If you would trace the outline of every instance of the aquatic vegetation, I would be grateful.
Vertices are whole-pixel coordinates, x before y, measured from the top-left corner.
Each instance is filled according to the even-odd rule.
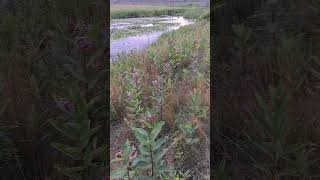
[[[111,41],[114,40],[136,35],[149,33],[163,31],[167,30],[169,26],[175,25],[173,24],[155,23],[154,24],[154,25],[149,27],[145,27],[139,24],[136,24],[135,26],[127,28],[119,29],[111,29],[110,34],[111,32]]]

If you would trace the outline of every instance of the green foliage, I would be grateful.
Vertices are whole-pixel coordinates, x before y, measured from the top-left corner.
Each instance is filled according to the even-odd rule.
[[[168,163],[172,164],[175,168],[175,170],[169,167],[170,171],[158,174],[157,166],[158,162],[154,162],[155,166],[154,175],[158,177],[153,179],[185,179],[189,177],[202,179],[206,179],[208,174],[201,174],[197,168],[198,164],[192,169],[189,164],[195,162],[203,163],[198,154],[202,149],[205,144],[200,144],[196,132],[197,126],[193,123],[186,123],[191,119],[196,117],[199,121],[208,119],[208,108],[204,101],[204,93],[208,92],[209,84],[209,23],[205,20],[192,25],[183,27],[176,31],[167,33],[162,36],[144,52],[134,52],[120,57],[119,60],[111,63],[111,88],[114,92],[112,99],[114,99],[113,103],[119,109],[126,109],[125,119],[132,128],[135,139],[139,142],[139,155],[137,159],[142,158],[141,162],[136,164],[142,167],[136,169],[133,166],[129,173],[130,178],[134,179],[142,175],[152,176],[150,151],[155,150],[144,144],[152,143],[158,143],[159,148],[164,150],[167,144],[170,150],[166,157]],[[140,122],[149,118],[149,122],[155,115],[157,118],[158,122],[164,121],[168,122],[168,126],[164,127],[162,132],[155,131],[151,133],[155,124],[144,122],[141,126]],[[121,161],[120,175],[127,179],[128,175],[125,165]],[[180,147],[183,154],[178,160],[176,149]],[[200,68],[204,76],[199,76]],[[191,90],[191,96],[189,99],[189,90]],[[151,153],[157,155],[160,151]],[[117,167],[113,172],[119,172]],[[168,137],[162,137],[163,134],[168,135]],[[167,140],[172,138],[173,142]],[[202,148],[195,148],[199,145]],[[114,166],[118,167],[119,162]],[[190,154],[197,154],[194,156]],[[150,138],[149,142],[146,141]]]
[[[128,81],[127,88],[127,104],[128,116],[131,122],[137,121],[145,110],[144,111],[144,107],[142,105],[142,87],[141,82],[142,80],[140,71],[139,71],[135,68],[133,68],[131,73],[128,73],[126,76],[126,80]]]
[[[200,93],[199,89],[194,89],[193,93],[190,99],[189,106],[191,110],[190,112],[196,117],[200,119],[206,119],[208,115],[209,108],[207,106],[203,105],[201,100],[200,97]]]
[[[241,25],[233,25],[233,31],[235,35],[234,46],[236,51],[237,51],[243,54],[249,52],[251,49],[252,45],[250,44],[250,40],[252,33],[250,29],[243,24],[239,24]]]
[[[205,19],[209,17],[210,17],[210,13],[209,11],[211,10],[204,8],[194,7],[192,8],[191,8],[185,11],[183,14],[184,17],[190,19]]]
[[[191,145],[196,143],[200,140],[197,138],[195,138],[195,132],[198,127],[196,124],[189,122],[190,123],[185,123],[179,124],[179,129],[182,131],[183,139],[187,145]]]
[[[89,172],[89,168],[99,168],[103,167],[103,161],[105,154],[106,156],[107,148],[108,147],[104,146],[97,147],[93,140],[97,135],[98,130],[102,127],[91,128],[91,121],[88,116],[88,112],[90,104],[86,103],[85,99],[81,97],[79,89],[75,84],[68,90],[68,97],[75,110],[69,113],[65,117],[65,123],[56,123],[56,121],[50,121],[51,124],[62,134],[67,138],[68,143],[65,144],[61,143],[51,143],[52,146],[59,151],[64,155],[70,158],[75,161],[81,164],[78,166],[70,167],[61,169],[62,173],[72,179],[87,179]]]
[[[186,11],[187,8],[183,7],[158,7],[154,8],[153,6],[130,6],[126,7],[125,4],[123,7],[119,6],[111,6],[111,19],[118,19],[129,18],[148,17],[152,17],[166,15],[171,16],[180,14]]]
[[[164,143],[166,143],[168,137],[164,137],[158,138],[160,132],[162,128],[165,123],[162,121],[158,121],[154,123],[145,122],[146,124],[149,128],[145,130],[139,128],[131,127],[134,133],[136,138],[138,139],[140,144],[139,146],[140,154],[134,162],[135,167],[139,169],[150,169],[151,171],[151,176],[155,178],[160,177],[161,177],[161,175],[166,173],[170,171],[170,170],[164,163],[163,157],[167,152],[169,149],[163,147]]]
[[[139,151],[138,156],[132,157],[132,149],[130,148],[129,141],[126,141],[122,150],[123,154],[123,158],[112,160],[115,161],[123,161],[122,165],[116,170],[111,172],[113,178],[143,179],[154,179],[161,178],[164,176],[168,176],[172,169],[166,166],[163,159],[165,155],[169,149],[164,147],[164,145],[168,139],[167,137],[159,137],[160,132],[162,128],[165,123],[163,121],[149,122],[148,121],[144,122],[147,127],[144,130],[143,128],[131,127],[136,139],[139,141]],[[145,170],[150,170],[150,174],[147,176],[141,176],[140,172]]]
[[[130,145],[130,142],[127,140],[123,146],[122,150],[118,153],[120,153],[118,156],[120,157],[117,157],[111,161],[111,163],[116,162],[122,162],[122,165],[117,168],[116,170],[111,172],[111,178],[122,178],[131,179],[134,175],[135,177],[136,172],[133,168],[132,170],[132,158],[133,158],[131,154],[133,153],[132,149]]]
[[[257,96],[258,103],[261,108],[260,112],[251,113],[252,120],[254,120],[259,127],[263,130],[264,135],[260,138],[252,136],[249,136],[249,140],[257,147],[268,160],[258,161],[256,164],[257,168],[262,170],[268,173],[272,177],[279,177],[285,175],[293,176],[308,177],[309,173],[310,173],[309,169],[313,163],[313,162],[309,160],[309,152],[306,148],[307,146],[299,143],[295,144],[289,144],[286,140],[287,134],[290,127],[287,122],[287,110],[286,110],[290,96],[285,90],[278,86],[278,87],[272,89],[272,94],[271,107],[268,106],[264,101],[261,96]],[[280,167],[285,162],[290,165],[287,167]]]

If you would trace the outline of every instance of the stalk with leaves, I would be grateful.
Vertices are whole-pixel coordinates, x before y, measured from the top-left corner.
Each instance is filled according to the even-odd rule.
[[[173,169],[165,165],[165,160],[163,159],[169,148],[164,147],[164,146],[168,139],[168,137],[159,137],[162,128],[165,123],[164,121],[158,121],[155,115],[148,114],[143,122],[145,128],[140,128],[132,126],[131,127],[135,137],[139,142],[139,154],[130,160],[130,156],[128,156],[130,150],[128,140],[124,146],[123,155],[123,166],[116,170],[112,172],[114,178],[124,178],[124,177],[132,179],[162,179],[168,176]]]
[[[96,170],[93,172],[99,172],[99,169],[104,168],[104,158],[106,155],[107,149],[107,145],[98,146],[95,140],[93,139],[97,138],[97,132],[103,127],[99,126],[92,128],[91,125],[91,120],[88,114],[89,109],[91,108],[91,104],[87,103],[85,99],[80,95],[80,91],[78,85],[73,85],[68,91],[68,95],[70,110],[63,108],[61,109],[66,112],[64,118],[65,122],[63,123],[61,122],[57,123],[55,119],[50,121],[53,126],[66,138],[68,143],[52,143],[52,146],[59,151],[64,155],[72,159],[74,163],[74,167],[60,167],[61,172],[72,179],[90,179],[91,172],[92,168]]]
[[[248,136],[250,141],[266,158],[264,161],[257,159],[256,167],[269,175],[271,179],[277,180],[284,176],[298,176],[304,179],[305,178],[310,177],[310,170],[311,166],[314,162],[309,159],[309,151],[306,150],[313,144],[307,143],[306,144],[296,143],[292,144],[287,142],[288,131],[290,127],[287,121],[287,107],[290,96],[291,95],[280,86],[277,87],[273,88],[272,87],[271,104],[267,105],[261,96],[257,95],[257,100],[261,110],[257,112],[252,112],[251,117],[263,131],[263,136],[258,137]],[[288,166],[284,166],[284,164],[288,164]]]

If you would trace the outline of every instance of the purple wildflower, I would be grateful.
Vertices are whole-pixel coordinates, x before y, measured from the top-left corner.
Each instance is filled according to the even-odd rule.
[[[132,150],[130,154],[129,159],[132,160],[136,158],[138,154],[138,151],[135,146],[132,146]]]
[[[116,158],[121,158],[122,156],[122,151],[118,151],[116,154]]]
[[[156,115],[148,115],[148,113],[145,117],[145,121],[149,122],[154,123],[157,119]]]
[[[152,82],[152,83],[155,89],[159,91],[161,87],[161,85],[159,81],[160,80],[155,80],[153,81]]]

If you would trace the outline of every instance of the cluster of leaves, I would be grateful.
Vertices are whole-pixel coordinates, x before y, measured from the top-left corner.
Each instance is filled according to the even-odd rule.
[[[261,96],[257,96],[258,103],[262,110],[259,112],[250,113],[252,118],[261,129],[265,135],[260,138],[252,136],[249,136],[249,140],[268,158],[262,162],[256,164],[257,168],[267,173],[273,178],[279,178],[282,176],[297,176],[304,179],[305,178],[310,177],[310,169],[314,161],[310,159],[310,150],[307,149],[313,145],[309,143],[305,144],[298,143],[296,144],[289,144],[286,140],[288,129],[290,127],[287,120],[287,106],[289,98],[289,94],[281,88],[277,87],[272,89],[272,93],[271,97],[272,106],[270,107],[264,102]],[[282,167],[282,163],[288,164],[288,166]]]
[[[169,174],[173,169],[165,165],[165,162],[163,158],[169,149],[164,147],[164,145],[168,139],[167,137],[158,137],[163,126],[165,124],[164,121],[145,121],[146,128],[144,130],[143,128],[131,127],[134,133],[135,137],[139,142],[139,154],[135,157],[130,156],[132,151],[128,139],[124,145],[122,158],[113,160],[116,161],[123,161],[122,165],[116,170],[112,172],[112,178],[123,178],[125,177],[129,179],[155,179],[159,178],[164,179],[168,179]],[[141,175],[142,171],[147,172],[147,175]]]
[[[99,146],[97,143],[97,132],[102,128],[101,126],[93,127],[90,119],[88,116],[88,112],[92,105],[91,103],[86,103],[85,99],[81,97],[79,89],[77,87],[73,87],[69,91],[69,97],[74,110],[66,113],[66,123],[58,123],[55,121],[50,121],[53,126],[62,134],[72,142],[67,144],[59,143],[52,143],[52,146],[65,155],[69,157],[73,160],[79,162],[79,166],[69,167],[63,167],[61,170],[64,174],[72,179],[86,179],[90,178],[90,169],[94,168],[101,169],[102,172],[105,168],[105,160],[107,149],[106,145]]]
[[[127,79],[129,82],[128,86],[127,87],[127,96],[128,98],[127,103],[128,117],[131,121],[132,122],[136,121],[140,118],[142,113],[144,113],[145,110],[143,106],[142,105],[142,90],[141,80],[142,82],[141,73],[135,68],[132,69],[132,74],[127,74]]]
[[[198,127],[196,124],[192,123],[185,123],[183,124],[179,124],[179,127],[182,132],[183,137],[182,135],[184,142],[185,140],[185,144],[190,145],[197,143],[199,140],[199,139],[195,137],[195,132]]]
[[[208,113],[209,109],[207,106],[203,105],[201,100],[200,97],[200,93],[199,89],[194,89],[194,92],[193,92],[189,103],[190,109],[194,116],[200,119],[206,119],[208,117]]]

